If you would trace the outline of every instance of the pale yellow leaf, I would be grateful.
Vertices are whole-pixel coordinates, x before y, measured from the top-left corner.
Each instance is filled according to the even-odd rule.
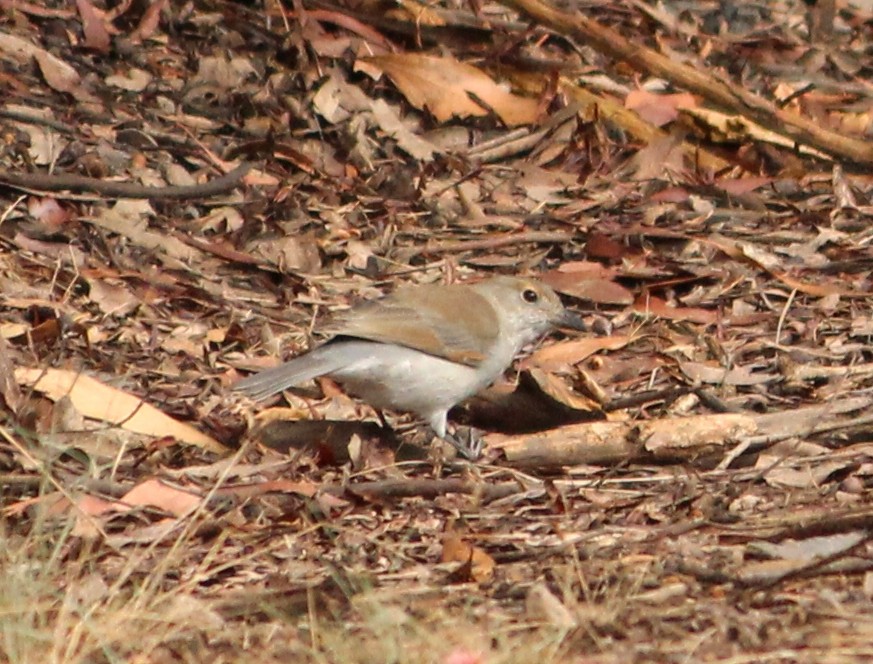
[[[67,395],[78,411],[88,418],[104,421],[133,432],[161,437],[170,435],[180,441],[219,453],[228,451],[221,443],[189,425],[174,419],[135,396],[106,385],[91,377],[79,372],[59,369],[41,369],[19,368],[14,372],[17,382],[28,384],[55,402]]]

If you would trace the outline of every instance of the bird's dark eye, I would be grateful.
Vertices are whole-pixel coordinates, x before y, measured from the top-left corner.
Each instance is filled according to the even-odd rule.
[[[533,289],[527,288],[522,293],[522,297],[526,303],[536,303],[539,299],[539,295],[537,291]]]

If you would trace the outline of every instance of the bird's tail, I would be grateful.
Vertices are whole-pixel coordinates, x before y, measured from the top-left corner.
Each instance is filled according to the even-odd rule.
[[[319,376],[326,375],[345,369],[349,369],[380,355],[385,349],[385,344],[371,341],[347,338],[333,340],[305,354],[276,367],[262,371],[237,382],[232,389],[244,393],[254,400],[263,400],[288,388],[300,385]]]
[[[349,359],[341,349],[328,344],[280,365],[257,373],[237,382],[231,389],[244,393],[254,400],[263,400],[288,388],[300,385],[317,377],[328,374],[341,368],[347,364]]]

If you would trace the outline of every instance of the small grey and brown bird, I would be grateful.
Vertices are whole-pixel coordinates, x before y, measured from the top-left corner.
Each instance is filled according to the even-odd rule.
[[[502,276],[467,285],[426,285],[403,287],[388,296],[353,307],[323,331],[332,337],[325,344],[274,368],[268,369],[237,382],[232,388],[258,401],[323,375],[337,381],[346,391],[377,408],[414,413],[428,422],[436,434],[469,455],[470,450],[447,434],[447,414],[451,408],[494,382],[507,369],[522,348],[556,326],[585,330],[581,318],[565,309],[555,292],[545,284],[531,279]]]

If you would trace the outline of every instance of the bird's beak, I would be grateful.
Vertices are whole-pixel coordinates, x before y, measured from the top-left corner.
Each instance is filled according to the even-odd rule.
[[[588,327],[579,315],[565,308],[563,311],[553,322],[556,327],[566,328],[581,331],[588,331]]]

